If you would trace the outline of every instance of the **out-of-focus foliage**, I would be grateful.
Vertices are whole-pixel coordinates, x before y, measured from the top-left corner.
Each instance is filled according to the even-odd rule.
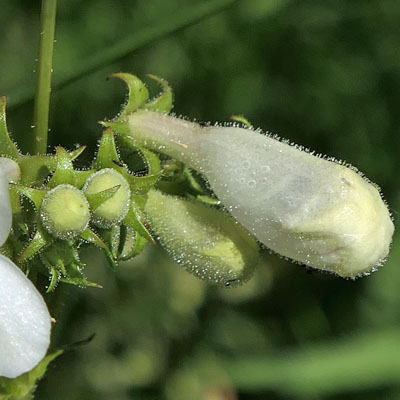
[[[355,281],[346,281],[327,274],[313,273],[264,252],[257,275],[243,287],[224,290],[206,286],[169,260],[159,247],[153,246],[134,262],[121,264],[116,274],[106,269],[101,255],[94,251],[86,254],[88,278],[103,285],[105,289],[66,288],[58,291],[54,348],[65,346],[66,352],[55,362],[39,386],[38,399],[116,399],[216,400],[301,399],[352,400],[398,399],[400,395],[400,295],[400,240],[396,236],[388,263],[374,275]],[[96,121],[115,116],[126,93],[123,83],[105,81],[106,75],[124,70],[142,77],[149,72],[167,79],[175,91],[175,112],[200,120],[227,121],[230,115],[244,114],[252,123],[319,152],[349,161],[381,186],[395,218],[400,205],[399,171],[400,125],[400,3],[396,0],[348,1],[240,0],[229,9],[155,42],[53,94],[50,144],[71,147],[76,143],[89,144],[88,160],[102,131]],[[73,70],[87,57],[197,1],[192,0],[98,0],[94,2],[78,0],[59,0],[55,53],[55,77],[60,69]],[[0,16],[0,92],[13,101],[13,93],[33,83],[37,45],[39,1],[2,0]],[[28,149],[33,104],[26,104],[8,111],[8,124],[23,149]],[[76,347],[67,345],[89,337],[93,333],[97,334],[88,345]],[[151,91],[157,87],[149,82]]]

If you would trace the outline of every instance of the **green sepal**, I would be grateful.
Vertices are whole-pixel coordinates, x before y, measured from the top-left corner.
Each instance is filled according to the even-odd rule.
[[[120,254],[119,260],[122,261],[126,261],[130,260],[140,254],[143,250],[148,242],[149,241],[136,232],[135,235],[135,242],[130,252],[125,255]]]
[[[90,207],[92,211],[96,210],[99,206],[109,199],[114,196],[116,192],[120,189],[121,185],[117,185],[115,186],[110,188],[93,194],[85,193],[85,195],[89,203]]]
[[[82,189],[82,188],[89,177],[96,172],[95,170],[91,169],[89,170],[75,170],[75,185],[78,189]]]
[[[37,385],[37,381],[41,379],[45,375],[48,365],[55,359],[63,353],[63,350],[57,350],[42,359],[38,365],[31,370],[13,379],[2,377],[0,377],[0,399],[5,400],[32,399]]]
[[[25,196],[26,197],[32,201],[36,209],[39,210],[42,203],[42,201],[48,190],[44,189],[36,189],[17,184],[14,184],[10,186],[10,192]]]
[[[116,166],[122,167],[120,161],[118,153],[116,147],[114,139],[114,135],[112,129],[108,128],[103,133],[99,143],[99,148],[94,162],[93,167],[98,170],[105,168],[113,168]]]
[[[241,123],[242,124],[248,128],[248,129],[252,129],[253,127],[253,126],[244,116],[236,115],[235,115],[230,117],[230,120]]]
[[[115,132],[119,134],[128,135],[131,133],[129,125],[127,119],[123,118],[120,119],[116,121],[99,121],[99,123],[103,126],[107,128],[110,128]]]
[[[51,179],[48,184],[48,187],[53,188],[61,184],[67,184],[74,185],[75,183],[74,174],[74,170],[72,162],[71,156],[65,149],[61,147],[56,147],[56,156],[57,164],[56,169]]]
[[[79,157],[83,152],[86,148],[88,146],[84,145],[83,145],[72,151],[69,154],[72,161]]]
[[[120,114],[120,117],[128,115],[135,111],[139,108],[145,104],[149,97],[149,93],[146,87],[142,81],[134,75],[127,73],[116,73],[109,76],[110,79],[115,77],[123,80],[127,84],[129,92],[127,101],[123,109]]]
[[[149,150],[143,147],[135,146],[139,150],[143,157],[147,165],[148,169],[148,173],[149,175],[153,175],[159,173],[161,170],[161,165],[159,157],[156,154]]]
[[[139,209],[132,200],[128,213],[124,219],[123,223],[133,229],[147,240],[153,243],[155,243],[154,239],[142,221],[144,220],[143,215]]]
[[[15,144],[11,139],[7,128],[6,117],[6,97],[1,95],[0,100],[0,155],[13,159],[17,161],[19,160],[20,156],[18,149]]]
[[[163,79],[151,74],[146,75],[152,79],[156,81],[161,85],[163,90],[161,94],[153,100],[150,101],[142,106],[141,108],[163,113],[169,113],[173,107],[173,94],[171,89],[167,82]]]
[[[46,246],[52,243],[53,241],[52,237],[47,234],[42,227],[38,224],[37,229],[32,239],[28,245],[18,257],[16,262],[23,262],[28,260],[32,258],[36,255]]]
[[[121,233],[122,227],[118,226],[120,225],[116,225],[109,229],[104,229],[100,231],[101,235],[101,236],[107,244],[111,252],[112,256],[114,259],[118,259],[119,249],[121,241],[124,238],[121,238]]]
[[[67,266],[66,265],[67,275],[64,277],[60,277],[60,282],[66,283],[79,286],[82,287],[89,287],[102,288],[102,286],[96,283],[92,282],[88,280],[87,279],[82,272],[81,267],[81,265],[74,263],[72,263]]]
[[[41,184],[45,180],[48,175],[56,169],[57,165],[57,160],[55,156],[37,155],[31,156],[22,156],[18,162],[21,170],[21,179],[20,183],[28,186]]]
[[[105,250],[107,258],[113,270],[116,270],[117,264],[113,257],[113,256],[110,249],[109,248],[104,242],[95,232],[88,228],[80,235],[81,240],[82,239],[88,243],[93,244],[101,249]]]

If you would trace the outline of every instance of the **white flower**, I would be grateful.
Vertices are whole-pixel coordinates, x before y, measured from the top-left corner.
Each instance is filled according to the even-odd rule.
[[[50,316],[43,298],[31,282],[13,262],[4,256],[0,254],[0,375],[9,378],[14,378],[30,370],[38,364],[45,355],[49,346],[51,325]],[[9,234],[11,228],[12,216],[8,188],[9,181],[17,181],[20,172],[18,166],[14,161],[4,158],[0,158],[0,246],[4,244]]]
[[[173,157],[204,174],[213,190],[231,214],[261,242],[277,253],[315,268],[331,271],[343,277],[353,277],[370,272],[382,263],[387,256],[394,228],[387,208],[375,186],[352,169],[338,163],[323,159],[260,132],[242,128],[213,126],[207,127],[169,116],[147,111],[138,111],[127,117],[129,132],[125,129],[119,132],[135,145],[144,145]],[[118,122],[114,128],[118,131]]]

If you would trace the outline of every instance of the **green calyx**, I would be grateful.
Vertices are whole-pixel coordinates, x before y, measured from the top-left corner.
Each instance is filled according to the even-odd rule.
[[[90,216],[89,204],[84,195],[81,191],[69,184],[61,184],[48,192],[43,199],[40,211],[40,217],[43,225],[48,232],[54,236],[61,239],[71,239],[82,233],[86,228],[89,222]]]
[[[131,192],[128,183],[121,174],[110,168],[105,168],[90,176],[84,185],[83,190],[92,206],[92,222],[97,226],[104,228],[109,228],[116,224],[118,224],[124,219],[128,212],[129,208]],[[101,200],[103,195],[104,201]]]

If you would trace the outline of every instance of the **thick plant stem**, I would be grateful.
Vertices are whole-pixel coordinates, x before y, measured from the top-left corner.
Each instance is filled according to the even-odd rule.
[[[38,78],[35,99],[33,125],[34,123],[34,138],[33,149],[35,154],[42,154],[46,153],[47,147],[47,141],[50,97],[53,54],[54,34],[55,28],[56,10],[57,0],[42,0],[41,18],[40,25],[40,38],[38,64]]]

